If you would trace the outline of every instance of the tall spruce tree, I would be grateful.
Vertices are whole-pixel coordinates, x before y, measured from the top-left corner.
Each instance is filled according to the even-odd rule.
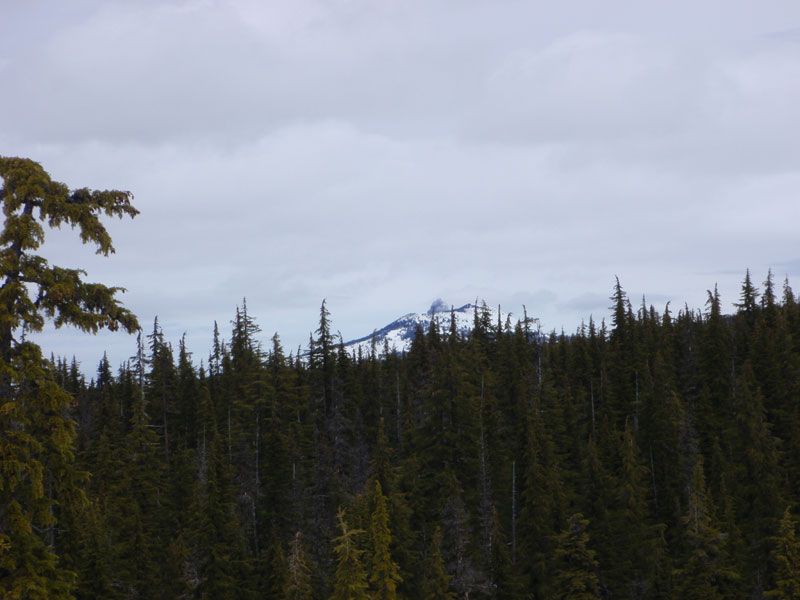
[[[302,540],[302,535],[299,530],[292,539],[290,543],[287,568],[287,576],[285,590],[285,596],[286,600],[305,600],[312,597],[312,592],[311,571],[308,564]]]
[[[598,564],[595,557],[596,553],[589,546],[589,536],[586,531],[588,522],[579,512],[570,517],[566,529],[559,533],[556,539],[554,558],[556,567],[555,568],[553,588],[553,597],[562,600],[589,600],[601,597],[600,588],[597,572]]]
[[[699,457],[693,469],[692,481],[688,487],[688,499],[685,515],[683,519],[685,551],[681,567],[676,569],[677,591],[681,598],[701,600],[712,600],[725,598],[722,591],[730,579],[738,579],[738,574],[730,568],[726,544],[726,536],[717,526],[714,516],[714,510],[706,482],[702,461]]]
[[[774,560],[776,564],[775,587],[766,594],[767,597],[777,600],[787,600],[800,598],[800,541],[797,537],[797,526],[791,514],[790,507],[786,507],[781,521],[779,534],[774,540],[775,545],[772,554]]]
[[[441,550],[441,541],[442,533],[440,527],[436,527],[432,537],[428,563],[427,573],[424,584],[423,596],[424,600],[454,600],[456,596],[450,585],[451,577],[445,570],[444,562]]]
[[[376,600],[397,600],[397,585],[402,579],[399,574],[397,564],[391,557],[391,532],[389,528],[389,517],[387,511],[387,499],[383,494],[380,482],[376,480],[374,486],[373,494],[375,507],[371,516],[370,529],[370,536],[372,544],[372,550],[369,567],[369,580],[372,596]]]
[[[359,547],[357,537],[365,532],[360,529],[351,529],[346,522],[344,510],[340,508],[337,517],[341,534],[334,540],[335,544],[334,550],[337,559],[337,563],[332,600],[368,600],[370,596],[367,581],[367,573],[362,561],[363,549]]]
[[[25,339],[26,332],[40,331],[49,318],[57,328],[68,324],[91,334],[102,328],[135,330],[139,327],[134,315],[120,305],[115,296],[121,289],[83,281],[83,270],[52,265],[37,252],[45,240],[45,227],[57,228],[64,224],[78,229],[81,242],[93,244],[98,254],[107,255],[114,251],[111,238],[100,219],[101,215],[134,217],[138,212],[131,204],[131,193],[119,191],[91,191],[86,188],[71,191],[65,184],[53,181],[39,164],[28,159],[0,157],[0,200],[5,220],[0,236],[0,342],[0,594],[5,598],[70,598],[75,575],[60,567],[56,553],[56,504],[80,501],[73,465],[72,444],[75,435],[72,421],[65,415],[72,398],[58,386],[52,364],[43,361],[39,347]]]

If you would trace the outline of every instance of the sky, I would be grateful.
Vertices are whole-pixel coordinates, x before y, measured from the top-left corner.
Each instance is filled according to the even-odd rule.
[[[732,311],[747,268],[759,285],[771,268],[779,286],[786,276],[800,291],[800,109],[800,4],[794,0],[674,0],[667,2],[572,0],[545,2],[506,0],[0,0],[0,155],[31,157],[67,186],[130,190],[141,213],[135,220],[108,222],[117,253],[102,259],[70,230],[49,232],[43,254],[56,265],[85,268],[87,279],[127,288],[121,299],[149,332],[155,317],[174,345],[184,335],[197,363],[209,354],[215,320],[228,339],[231,320],[245,299],[266,344],[277,331],[287,352],[306,345],[324,300],[344,340],[360,337],[408,312],[424,312],[437,297],[456,307],[479,298],[520,316],[524,307],[548,330],[576,331],[582,320],[607,318],[616,276],[635,306],[703,309],[708,290],[718,285],[724,306]],[[105,349],[114,368],[135,353],[135,338],[119,333],[91,337],[65,328],[36,336],[45,351],[76,358],[91,374]]]

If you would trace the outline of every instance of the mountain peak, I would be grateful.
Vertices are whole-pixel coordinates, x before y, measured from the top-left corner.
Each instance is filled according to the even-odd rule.
[[[456,321],[456,329],[461,334],[467,334],[473,330],[476,310],[486,310],[493,324],[498,323],[498,312],[499,308],[490,308],[484,303],[480,305],[468,303],[456,308],[444,302],[441,298],[436,298],[426,313],[409,313],[374,331],[370,334],[350,341],[344,344],[347,349],[357,354],[368,355],[371,351],[373,342],[380,352],[386,343],[391,351],[402,352],[409,350],[417,327],[422,327],[426,332],[430,327],[431,321],[435,319],[441,331],[449,329],[451,309]],[[499,319],[504,325],[511,313],[500,312]]]

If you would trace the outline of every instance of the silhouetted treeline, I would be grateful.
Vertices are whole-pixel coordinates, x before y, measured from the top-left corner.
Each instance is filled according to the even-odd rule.
[[[226,340],[216,327],[210,354],[198,360],[181,341],[174,347],[157,326],[140,337],[137,354],[116,373],[104,359],[88,384],[75,364],[56,361],[62,384],[73,396],[78,432],[76,456],[85,480],[86,503],[60,499],[56,549],[64,566],[78,573],[77,598],[229,599],[372,598],[434,599],[667,598],[794,598],[800,593],[796,517],[800,500],[800,307],[788,283],[777,291],[770,274],[758,290],[747,274],[734,315],[727,315],[715,290],[702,311],[633,306],[618,282],[612,293],[610,323],[590,321],[571,334],[540,335],[531,322],[494,323],[488,309],[477,309],[472,332],[464,336],[445,320],[417,333],[407,354],[383,346],[353,357],[334,334],[325,304],[308,349],[287,356],[277,335],[263,348],[258,325],[244,305],[237,309]]]

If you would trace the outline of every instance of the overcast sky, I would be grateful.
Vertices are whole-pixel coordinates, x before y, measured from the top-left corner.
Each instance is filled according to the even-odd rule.
[[[658,308],[703,307],[707,290],[717,283],[727,310],[735,303],[746,267],[759,285],[771,266],[779,283],[787,276],[800,291],[800,4],[795,0],[672,0],[668,2],[569,0],[561,2],[381,0],[0,0],[0,155],[31,157],[68,186],[132,190],[140,217],[109,225],[118,253],[101,260],[69,230],[49,236],[45,254],[57,265],[87,268],[89,279],[128,288],[123,300],[149,330],[155,315],[175,344],[184,331],[197,360],[208,355],[215,319],[227,339],[236,307],[245,298],[267,341],[277,330],[289,352],[309,340],[323,297],[344,339],[362,336],[407,312],[423,312],[437,297],[457,306],[479,298],[520,315],[523,306],[548,329],[575,331],[582,319],[607,317],[615,274],[637,306],[643,294]],[[106,348],[114,367],[135,352],[135,340],[122,334],[89,338],[65,330],[39,338],[46,351],[77,357],[90,373]]]

